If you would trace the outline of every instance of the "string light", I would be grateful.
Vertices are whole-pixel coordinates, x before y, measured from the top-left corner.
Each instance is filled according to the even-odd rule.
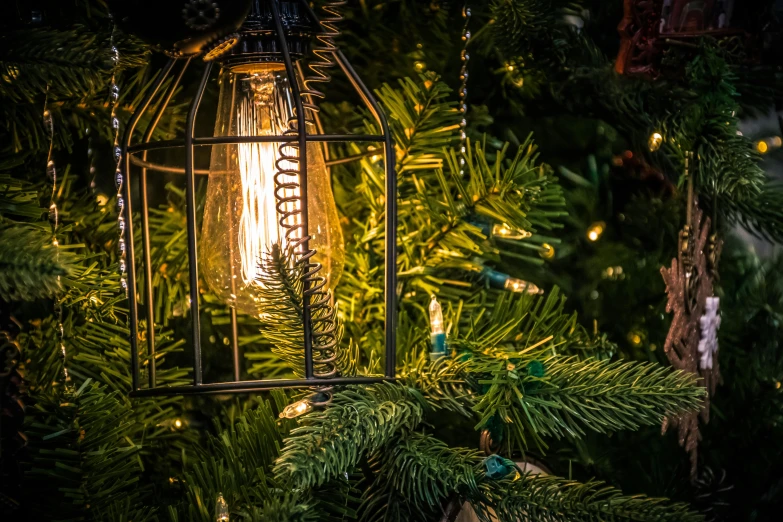
[[[511,277],[509,277],[504,284],[504,288],[511,291],[518,293],[527,293],[529,294],[540,295],[545,292],[534,284],[526,281]]]
[[[503,289],[518,293],[524,293],[536,295],[544,294],[543,290],[534,284],[517,278],[512,277],[507,274],[486,267],[482,270],[482,274],[493,288]]]
[[[434,361],[446,355],[446,336],[444,328],[444,321],[441,307],[435,295],[432,295],[429,307],[429,313],[431,332],[431,346],[430,359]]]
[[[636,331],[631,331],[628,335],[628,339],[631,344],[636,347],[637,347],[641,346],[643,339],[640,333]]]
[[[663,142],[663,137],[659,132],[655,132],[648,138],[648,147],[651,152],[655,152],[655,151],[659,150]]]
[[[304,399],[288,405],[284,409],[279,415],[280,418],[293,419],[312,411],[313,408],[312,405],[308,399]]]
[[[216,500],[215,514],[215,518],[216,522],[228,522],[230,519],[229,507],[227,503],[222,494],[223,493],[218,493]]]
[[[554,259],[556,253],[554,247],[547,243],[542,243],[539,252],[539,256],[545,259],[549,260]]]
[[[58,261],[60,256],[60,245],[57,235],[59,228],[59,210],[57,204],[57,197],[59,188],[55,162],[53,156],[54,132],[54,123],[53,116],[48,107],[48,100],[49,86],[47,85],[43,114],[43,123],[49,135],[49,144],[46,165],[46,174],[52,185],[49,209],[49,218],[52,234],[52,244],[55,249],[55,254]],[[62,303],[59,299],[55,301],[54,312],[57,322],[55,329],[60,355],[63,362],[62,379],[66,387],[70,385],[70,377],[67,365],[67,353],[64,341],[65,334],[63,322],[63,308]],[[61,283],[61,277],[57,276],[58,287]]]
[[[526,239],[532,236],[531,232],[521,229],[511,227],[506,224],[494,224],[492,230],[492,236],[498,237],[511,240],[519,240]]]
[[[783,144],[783,139],[779,136],[768,137],[770,138],[761,139],[755,143],[755,148],[760,154],[765,154],[771,151],[771,150],[780,148]]]
[[[183,421],[180,419],[178,418],[174,420],[173,425],[176,429],[181,429],[183,426]]]
[[[594,242],[598,240],[604,232],[606,225],[604,221],[600,221],[594,223],[589,227],[587,232],[587,236],[589,240]]]

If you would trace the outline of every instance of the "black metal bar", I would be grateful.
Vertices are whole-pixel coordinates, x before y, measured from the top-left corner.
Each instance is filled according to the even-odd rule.
[[[230,306],[231,339],[232,347],[234,381],[240,381],[241,376],[237,318],[237,311],[235,306]],[[229,258],[231,293],[235,298],[237,294],[235,266],[233,262],[234,256],[234,242],[229,240]],[[231,100],[230,107],[234,108],[236,97],[237,85],[234,81],[231,86]],[[230,204],[226,206],[229,214],[229,223],[234,223],[234,206]],[[232,109],[229,113],[228,129],[233,128],[235,113]]]
[[[171,59],[164,68],[153,87],[143,100],[141,104],[133,114],[126,127],[122,143],[122,169],[125,203],[124,208],[126,257],[129,309],[129,320],[132,381],[132,390],[139,390],[138,329],[138,314],[136,294],[135,257],[133,235],[130,168],[130,156],[128,152],[133,133],[142,116],[170,73],[176,60]]]
[[[298,141],[298,137],[292,136],[273,136],[266,135],[262,136],[226,136],[194,137],[193,142],[195,146],[207,145],[253,143],[281,143]],[[308,141],[321,142],[385,142],[385,137],[381,135],[370,135],[330,134],[326,135],[314,134],[307,137]],[[139,144],[129,147],[129,152],[132,154],[143,151],[149,151],[180,147],[184,147],[184,140],[162,140],[146,144]]]
[[[142,167],[140,179],[141,213],[142,240],[145,280],[145,293],[147,328],[147,341],[149,361],[149,387],[156,387],[156,379],[154,305],[154,299],[152,279],[152,269],[149,222],[148,194],[147,185],[147,169]],[[179,84],[190,62],[190,58],[188,58],[160,103],[143,137],[143,143],[148,143],[151,139],[155,129]],[[146,161],[148,152],[144,151],[142,160]]]
[[[384,138],[386,187],[385,208],[386,217],[385,224],[386,250],[385,263],[385,305],[386,375],[389,379],[396,375],[397,276],[396,270],[397,256],[396,238],[397,234],[397,184],[395,164],[395,152],[387,119],[379,105],[345,57],[339,49],[334,55],[339,65],[370,109],[381,127]]]
[[[141,167],[145,169],[161,172],[175,174],[185,174],[185,167],[174,167],[148,161],[142,159],[133,154],[130,154],[130,160],[133,165]],[[327,167],[349,163],[359,160],[365,157],[379,154],[379,150],[369,150],[358,154],[329,160],[324,161]],[[219,175],[226,174],[230,171],[225,171],[205,169],[194,169],[194,175]],[[328,147],[324,147],[324,152],[328,152]]]
[[[285,34],[276,1],[270,1],[268,4],[271,10],[277,32],[277,36],[286,72],[288,76],[296,109],[298,143],[301,213],[301,228],[302,234],[301,253],[309,253],[309,234],[307,160],[307,148],[306,117],[303,107],[302,99],[288,47]],[[305,277],[303,281],[302,312],[305,359],[305,377],[310,380],[314,379],[312,344],[312,334],[311,313],[309,303],[309,281]],[[305,267],[306,272],[310,267]]]
[[[199,87],[191,104],[186,122],[185,147],[186,191],[188,247],[190,294],[191,307],[194,366],[194,385],[199,386],[203,381],[201,362],[200,323],[197,242],[196,219],[196,204],[194,164],[194,136],[196,115],[203,96],[212,66],[212,62],[207,62]]]
[[[133,165],[141,167],[148,170],[174,174],[185,174],[185,167],[172,167],[144,160],[131,153],[130,155],[130,160]],[[194,169],[194,175],[201,175],[226,174],[230,171],[214,171],[207,169]],[[143,156],[146,151],[144,151]]]
[[[131,397],[171,396],[178,395],[190,395],[224,393],[241,393],[268,390],[279,388],[300,388],[323,385],[336,385],[369,384],[384,382],[391,382],[395,379],[380,377],[339,377],[327,379],[322,378],[302,379],[277,379],[250,381],[214,383],[209,383],[198,386],[184,386],[160,387],[153,389],[143,389],[130,393]]]

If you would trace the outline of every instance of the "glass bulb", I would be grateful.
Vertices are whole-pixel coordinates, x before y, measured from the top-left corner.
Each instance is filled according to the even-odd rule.
[[[230,520],[230,516],[229,507],[222,494],[223,493],[218,493],[216,501],[215,514],[215,518],[217,522],[227,522]]]
[[[429,312],[431,327],[431,334],[440,334],[444,333],[444,321],[441,306],[437,300],[435,295],[432,295],[429,307]]]
[[[544,294],[543,290],[538,287],[534,284],[523,280],[512,277],[509,277],[506,281],[504,287],[508,290],[518,293],[525,293],[537,295]]]
[[[212,292],[225,302],[242,312],[255,315],[263,312],[263,303],[259,296],[261,263],[274,244],[287,248],[286,228],[281,225],[275,190],[275,176],[281,184],[299,182],[298,175],[278,175],[280,170],[297,168],[296,163],[281,159],[280,143],[245,143],[213,146],[200,244],[200,263],[204,279]],[[293,114],[294,102],[288,79],[280,64],[254,64],[221,71],[215,136],[248,136],[281,135],[286,131]],[[344,261],[344,244],[329,174],[325,161],[323,144],[312,142],[307,144],[307,175],[308,191],[309,247],[318,251],[313,261],[322,264],[320,275],[326,277],[330,286],[336,285],[342,273]],[[300,188],[279,188],[277,196],[294,199],[279,205],[287,212],[300,210],[302,205],[295,198],[300,195]],[[291,215],[284,223],[295,226],[301,223],[301,216]],[[282,152],[296,157],[296,148],[287,145]],[[301,238],[301,230],[296,230],[288,239]]]
[[[517,240],[526,239],[532,236],[531,232],[521,229],[513,228],[505,224],[493,224],[492,233],[493,236],[511,240]]]
[[[293,419],[312,411],[313,408],[311,403],[306,398],[297,402],[287,405],[284,409],[279,415],[280,418]]]

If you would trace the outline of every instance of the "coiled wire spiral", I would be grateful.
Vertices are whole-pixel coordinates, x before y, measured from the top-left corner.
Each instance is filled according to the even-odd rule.
[[[299,187],[299,169],[300,165],[299,144],[293,141],[283,143],[278,147],[277,172],[274,178],[276,205],[280,226],[285,232],[286,243],[293,250],[297,265],[301,267],[311,322],[314,377],[319,378],[332,378],[338,375],[338,332],[335,309],[331,306],[332,300],[326,278],[320,274],[322,265],[311,260],[317,251],[310,249],[304,250],[304,244],[311,236],[299,237],[303,226],[299,218],[303,211],[302,197],[294,195]],[[327,16],[319,20],[322,31],[316,35],[317,42],[313,49],[314,60],[307,65],[312,73],[303,79],[303,88],[300,93],[304,114],[305,130],[314,124],[319,108],[315,103],[315,99],[324,99],[324,93],[313,87],[313,84],[332,80],[328,70],[334,67],[333,52],[337,50],[334,40],[339,34],[336,24],[343,20],[338,9],[346,4],[346,0],[330,0],[320,7]],[[329,405],[332,400],[332,386],[318,388],[309,400],[314,407]],[[283,136],[298,135],[300,118],[295,109]]]

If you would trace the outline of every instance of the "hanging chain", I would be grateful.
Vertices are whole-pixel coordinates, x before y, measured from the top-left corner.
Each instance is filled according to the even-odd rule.
[[[60,253],[59,242],[57,235],[60,223],[59,210],[57,203],[59,187],[55,162],[53,156],[54,134],[54,122],[52,114],[49,108],[49,86],[47,86],[43,114],[43,122],[49,138],[49,145],[46,164],[46,174],[52,186],[49,209],[49,219],[52,235],[52,244],[55,249],[57,262],[59,262]],[[65,385],[69,385],[70,377],[67,367],[67,353],[64,341],[63,308],[61,299],[55,298],[54,313],[57,322],[55,328],[59,350],[63,363],[62,379]],[[57,279],[59,287],[62,278],[58,275]]]
[[[463,28],[462,35],[463,48],[461,52],[461,63],[460,76],[461,84],[459,92],[460,103],[459,106],[459,111],[462,117],[460,123],[460,157],[459,161],[460,169],[460,175],[464,177],[467,158],[467,121],[466,117],[468,108],[467,103],[467,83],[469,74],[468,69],[469,59],[468,46],[471,36],[469,25],[471,15],[471,11],[466,2],[462,11],[462,16],[465,21]]]
[[[124,209],[125,203],[123,195],[124,176],[121,168],[122,150],[119,144],[119,133],[120,127],[116,112],[119,96],[119,87],[116,82],[117,71],[119,60],[119,52],[115,44],[115,39],[116,26],[113,26],[110,39],[111,51],[111,57],[113,68],[110,83],[110,119],[113,132],[113,152],[115,171],[115,183],[117,191],[116,201],[118,216],[118,263],[121,287],[127,298],[128,288],[126,276],[126,245],[124,235],[126,225],[124,215]]]

